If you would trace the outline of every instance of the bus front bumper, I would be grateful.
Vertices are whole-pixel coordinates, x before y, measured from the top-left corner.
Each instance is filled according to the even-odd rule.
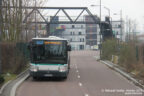
[[[55,71],[41,71],[33,72],[35,71],[30,71],[30,76],[35,77],[66,77],[68,75],[68,71],[63,72]]]

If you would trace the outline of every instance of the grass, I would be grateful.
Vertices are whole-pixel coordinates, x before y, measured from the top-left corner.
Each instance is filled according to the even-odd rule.
[[[1,87],[1,86],[11,80],[14,80],[15,79],[17,75],[15,74],[10,74],[9,73],[1,75],[4,77],[4,82],[0,84],[0,89]]]
[[[12,74],[9,73],[1,75],[3,76],[5,81],[3,82],[5,83],[0,84],[0,87],[4,84],[11,80],[14,80],[16,78],[17,74]],[[25,68],[24,67],[22,72],[26,70],[28,67],[27,65]]]
[[[4,84],[5,83],[8,82],[10,80],[14,80],[15,79],[17,75],[15,74],[10,74],[8,73],[3,75],[5,80]]]

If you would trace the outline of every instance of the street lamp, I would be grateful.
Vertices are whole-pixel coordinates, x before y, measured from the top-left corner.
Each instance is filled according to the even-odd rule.
[[[35,37],[37,37],[37,25],[36,20],[37,22],[36,17],[37,19],[36,14],[36,9],[35,11]],[[36,8],[36,0],[34,0],[35,2],[35,10]]]
[[[104,6],[105,9],[108,10],[109,15],[109,19],[111,17],[110,14],[110,9]]]
[[[120,10],[120,14],[114,13],[114,15],[120,15],[120,26],[121,24],[120,29],[120,38],[122,42],[122,30],[123,32],[122,27],[122,10]]]
[[[103,5],[100,5],[104,7],[102,8],[106,8],[104,9],[108,10],[108,11],[109,16],[108,14],[109,18],[110,20],[111,18],[110,22],[111,20],[111,26],[112,24],[112,19],[110,11],[111,10],[107,7]],[[101,6],[99,5],[91,5],[92,7],[97,6]]]
[[[100,1],[100,5],[90,5],[93,7],[99,6],[100,8],[100,45],[102,40],[101,37],[102,33],[101,28],[101,6],[102,6],[107,10],[108,10],[109,17],[111,20],[111,25],[112,23],[112,19],[110,15],[112,15],[110,13],[110,9],[107,7],[103,5],[101,5],[101,0]],[[101,49],[100,48],[100,58],[102,53]],[[101,47],[102,49],[102,46]]]
[[[102,52],[101,47],[102,49],[101,37],[102,33],[101,28],[101,0],[100,1],[99,7],[100,9],[100,21],[99,22],[100,26],[99,24],[100,28],[100,60],[102,56]],[[97,5],[91,5],[93,7]]]
[[[2,71],[2,64],[1,64],[1,49],[0,49],[0,75]],[[0,0],[0,11],[2,13],[2,0]],[[2,18],[0,18],[0,26],[3,24],[2,20],[1,20]],[[0,27],[0,35],[2,35],[2,30],[1,27]],[[1,38],[3,37],[1,36],[1,38],[0,38],[0,43],[2,39]],[[0,47],[1,48],[1,47]]]
[[[111,16],[110,9],[109,8],[104,6],[105,9],[108,10],[109,15],[109,19],[111,19],[110,22],[111,20],[111,26],[112,24],[112,17]]]
[[[110,17],[110,10],[109,8],[103,5],[91,5],[91,7],[102,6],[104,7],[102,8],[106,8],[104,9],[108,10],[108,14],[109,14],[108,16]]]

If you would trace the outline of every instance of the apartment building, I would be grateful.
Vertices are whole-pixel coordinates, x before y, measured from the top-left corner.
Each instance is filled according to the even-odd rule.
[[[65,29],[62,33],[62,37],[68,39],[70,42],[72,50],[84,50],[86,47],[86,33],[85,24],[66,24],[62,25],[65,26]]]
[[[100,44],[100,29],[98,24],[86,24],[86,49],[97,49],[97,46],[101,45]],[[86,15],[85,18],[86,23],[88,21],[89,22],[94,20],[90,17],[92,16]],[[96,16],[94,16],[97,21],[100,19],[95,15]]]

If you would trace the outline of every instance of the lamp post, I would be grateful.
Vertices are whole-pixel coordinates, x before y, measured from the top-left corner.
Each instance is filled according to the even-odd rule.
[[[37,25],[36,20],[37,22],[36,17],[36,9],[35,11],[35,37],[37,37]],[[36,8],[36,0],[35,1],[35,10]]]
[[[100,29],[100,60],[102,56],[102,49],[101,51],[102,45],[101,40],[102,42],[101,38],[102,34],[101,27],[101,0],[100,0],[99,7],[100,11],[99,15],[100,13],[100,19],[99,23]],[[98,5],[91,5],[93,7]]]
[[[2,71],[1,56],[1,45],[0,47],[0,75]],[[3,18],[0,18],[0,35],[2,35],[2,31],[1,26],[3,23],[1,19]],[[0,14],[2,14],[2,0],[0,0]],[[0,36],[0,43],[2,39],[1,40],[2,36]],[[1,16],[0,15],[0,17],[1,17]]]
[[[100,8],[100,42],[101,46],[100,51],[100,57],[101,59],[102,52],[101,47],[102,49],[102,39],[101,38],[103,37],[101,37],[103,33],[102,34],[101,27],[101,6],[103,6],[107,11],[108,9],[108,15],[111,20],[111,24],[112,24],[112,20],[110,12],[110,9],[107,7],[103,5],[101,5],[101,0],[100,1],[100,5],[91,5],[92,7],[99,6]]]
[[[109,15],[109,19],[111,19],[110,22],[111,20],[111,26],[112,24],[112,19],[110,11],[110,9],[108,7],[104,6],[105,9],[108,10]]]
[[[105,9],[108,10],[109,15],[109,19],[111,17],[110,14],[110,9],[104,6]]]
[[[103,5],[90,5],[93,7],[99,6],[103,6],[103,9],[104,7],[107,11],[108,9],[108,16],[111,17],[110,14],[111,16],[110,11],[111,10],[107,7]],[[101,15],[101,12],[100,13]]]

